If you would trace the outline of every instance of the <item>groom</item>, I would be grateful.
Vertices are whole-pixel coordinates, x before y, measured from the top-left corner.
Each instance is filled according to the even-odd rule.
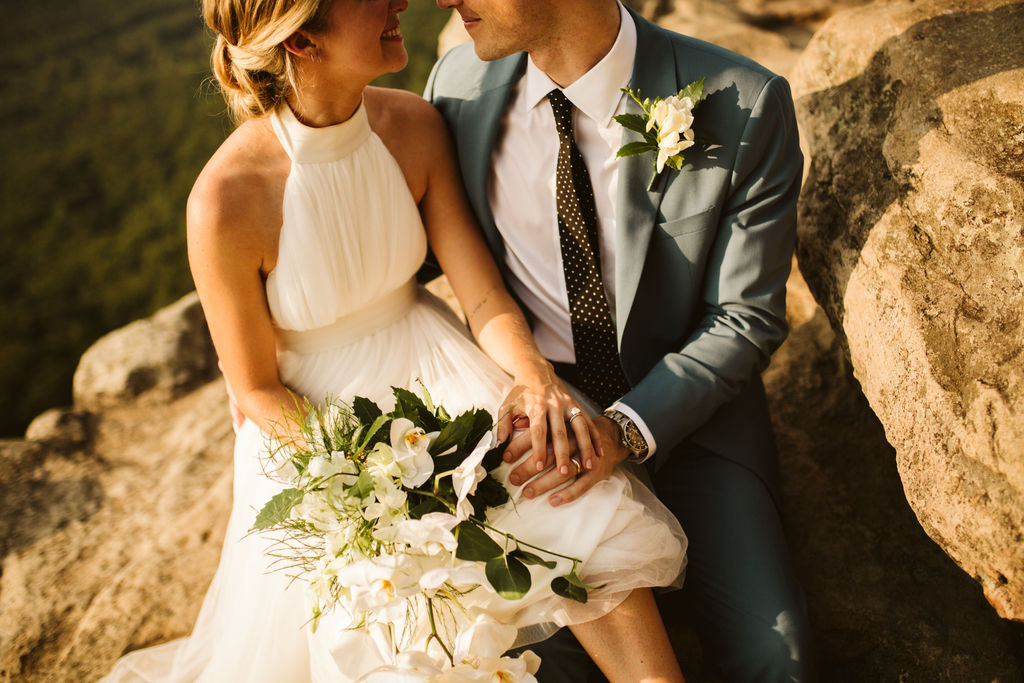
[[[734,53],[659,28],[612,0],[437,0],[440,7],[459,12],[474,43],[447,52],[435,67],[425,92],[452,127],[469,200],[508,283],[531,319],[538,344],[563,377],[584,390],[605,412],[595,420],[605,456],[558,495],[561,505],[583,494],[621,461],[646,462],[658,496],[678,518],[689,538],[689,561],[684,592],[694,609],[706,654],[730,681],[808,680],[809,632],[802,595],[789,560],[778,511],[778,465],[760,373],[786,335],[785,290],[795,239],[796,204],[802,165],[790,92],[785,80]],[[706,97],[695,109],[693,127],[704,142],[686,150],[681,170],[666,168],[652,181],[654,154],[616,159],[619,146],[640,138],[611,119],[617,113],[643,113],[619,88],[640,89],[645,97],[667,97],[703,77]],[[540,681],[597,680],[584,653],[565,630],[537,648],[544,660]],[[529,483],[525,495],[539,495],[569,478],[554,470]]]

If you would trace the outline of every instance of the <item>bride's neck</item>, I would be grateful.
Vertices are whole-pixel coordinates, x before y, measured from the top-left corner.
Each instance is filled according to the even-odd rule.
[[[297,88],[288,98],[288,104],[299,121],[307,126],[317,128],[338,124],[348,120],[358,109],[362,100],[364,87],[352,88],[339,87],[335,88]]]

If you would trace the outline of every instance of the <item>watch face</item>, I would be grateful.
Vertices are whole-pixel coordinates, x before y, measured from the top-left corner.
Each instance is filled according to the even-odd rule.
[[[628,447],[635,452],[641,452],[647,449],[646,441],[635,425],[631,421],[624,431],[624,436]]]

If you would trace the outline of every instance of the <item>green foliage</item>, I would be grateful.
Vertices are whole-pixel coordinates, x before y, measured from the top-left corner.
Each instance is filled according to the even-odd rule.
[[[277,494],[267,502],[258,514],[253,526],[256,531],[268,529],[287,520],[292,509],[302,500],[304,493],[301,489],[290,488],[284,490]]]
[[[471,561],[488,561],[501,556],[505,554],[501,546],[477,525],[467,520],[462,522],[455,527],[454,532],[458,545],[456,552],[456,558]]]
[[[485,574],[491,585],[500,596],[506,599],[513,600],[521,598],[529,591],[532,582],[529,570],[525,564],[509,554],[505,554],[500,557],[494,558],[485,563]]]
[[[174,0],[96,0],[86,3],[38,0],[8,13],[0,27],[0,38],[7,47],[0,55],[3,95],[0,100],[0,266],[0,387],[6,409],[0,415],[0,435],[20,435],[30,419],[50,406],[70,404],[72,374],[82,353],[99,336],[172,302],[193,288],[185,251],[184,208],[191,185],[208,158],[232,129],[222,99],[210,82],[209,55],[212,39],[202,23],[197,2]],[[411,64],[403,72],[378,79],[378,84],[421,92],[436,55],[436,36],[449,15],[431,2],[414,2],[401,17]]]

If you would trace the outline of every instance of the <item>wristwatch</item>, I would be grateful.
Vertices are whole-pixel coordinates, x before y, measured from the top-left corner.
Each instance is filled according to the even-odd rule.
[[[620,430],[620,444],[631,452],[627,460],[634,463],[642,463],[647,459],[649,450],[646,440],[633,420],[619,410],[609,409],[604,411],[603,415],[617,424]]]

